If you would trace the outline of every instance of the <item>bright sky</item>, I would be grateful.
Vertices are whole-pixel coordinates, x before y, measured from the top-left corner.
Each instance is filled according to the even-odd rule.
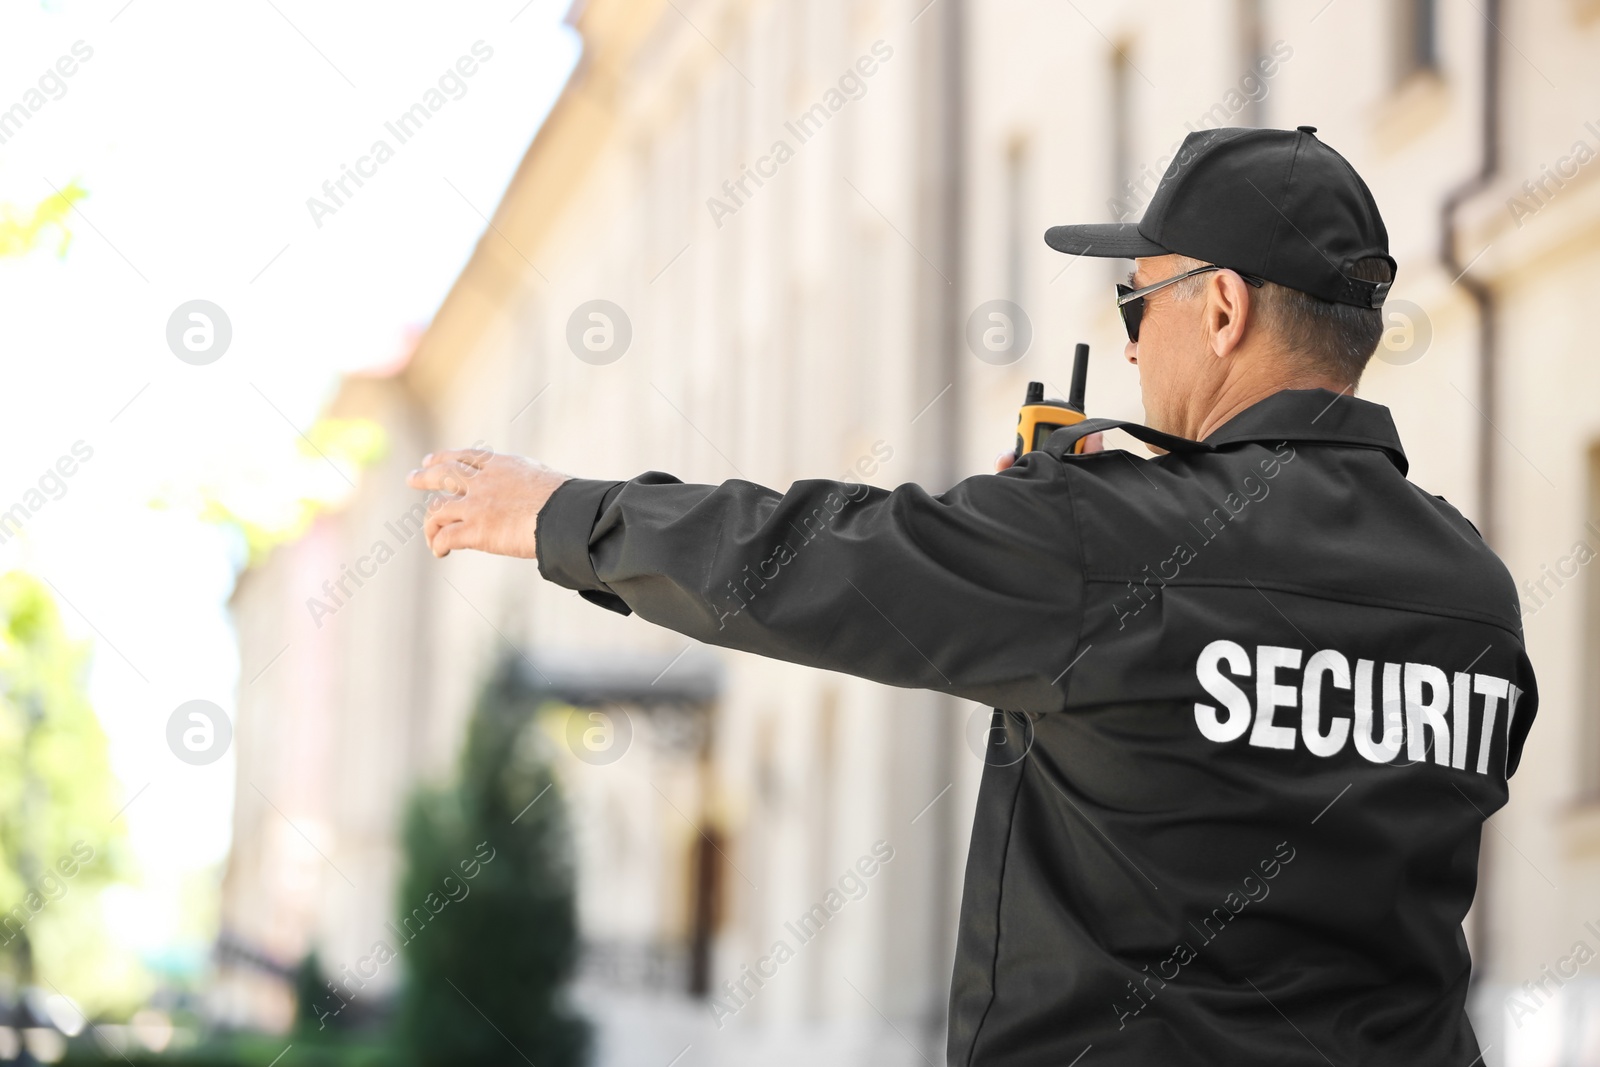
[[[0,512],[16,504],[77,441],[93,455],[0,551],[0,570],[22,566],[55,585],[69,629],[94,643],[92,695],[109,738],[143,884],[116,897],[119,935],[144,952],[171,951],[184,923],[177,889],[184,876],[226,856],[233,796],[233,757],[191,768],[166,748],[166,719],[184,701],[207,698],[233,713],[238,664],[226,603],[241,557],[239,546],[187,509],[152,510],[153,497],[188,499],[209,485],[270,500],[338,489],[339,475],[295,461],[296,428],[310,428],[344,370],[393,362],[439,306],[578,55],[577,36],[560,22],[568,0],[492,0],[476,3],[142,0],[15,0],[0,9],[0,109],[35,106],[19,129],[0,126],[0,203],[26,211],[74,181],[89,192],[69,221],[73,241],[58,258],[59,230],[24,258],[0,258],[0,335],[7,387],[0,394]],[[167,321],[179,305],[200,298],[222,307],[233,327],[230,348],[209,366],[181,362],[167,346]],[[317,221],[306,205],[382,139],[394,150]],[[431,119],[403,144],[385,126],[442,85]],[[50,77],[63,56],[71,76]]]

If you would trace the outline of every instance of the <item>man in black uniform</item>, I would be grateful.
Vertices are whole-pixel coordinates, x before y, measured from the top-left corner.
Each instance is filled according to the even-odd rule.
[[[1471,966],[1461,924],[1475,893],[1481,824],[1503,804],[1538,702],[1511,577],[1472,525],[1444,500],[1415,486],[1388,410],[1352,395],[1382,332],[1381,307],[1394,273],[1384,226],[1368,189],[1344,159],[1303,127],[1296,131],[1225,129],[1190,134],[1139,223],[1054,227],[1045,239],[1065,254],[1134,258],[1138,268],[1119,294],[1149,426],[1095,419],[1054,433],[1046,448],[940,493],[812,479],[781,493],[745,481],[693,486],[656,472],[623,482],[570,479],[527,459],[466,451],[429,456],[410,484],[452,493],[426,522],[433,552],[472,548],[538,559],[540,574],[596,603],[722,646],[993,704],[996,751],[984,768],[968,859],[949,1012],[948,1063],[965,1067],[1089,1064],[1473,1064],[1480,1051],[1464,1010]],[[1121,450],[1071,451],[1078,438],[1119,425],[1160,453],[1150,461]]]

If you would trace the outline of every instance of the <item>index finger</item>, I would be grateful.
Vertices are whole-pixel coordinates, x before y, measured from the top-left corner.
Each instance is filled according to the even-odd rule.
[[[469,448],[444,450],[428,454],[423,460],[423,466],[443,463],[446,464],[454,462],[481,469],[494,454],[494,450],[487,448]]]
[[[443,491],[459,495],[465,493],[467,480],[475,476],[479,469],[458,461],[442,461],[436,458],[428,466],[411,472],[406,479],[411,488]]]

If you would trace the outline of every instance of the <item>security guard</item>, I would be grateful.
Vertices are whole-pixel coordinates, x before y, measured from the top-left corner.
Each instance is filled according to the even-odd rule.
[[[948,1063],[989,1067],[1084,1064],[1473,1064],[1480,1051],[1464,1010],[1471,965],[1461,924],[1474,896],[1482,822],[1503,804],[1538,702],[1510,575],[1473,526],[1453,506],[1406,480],[1407,460],[1387,409],[1352,395],[1383,330],[1380,309],[1394,274],[1384,227],[1368,188],[1342,157],[1304,128],[1207,130],[1188,136],[1139,223],[1053,227],[1045,239],[1062,253],[1135,259],[1138,268],[1118,293],[1149,426],[1094,419],[1055,432],[1043,449],[935,496],[909,483],[891,491],[831,480],[800,481],[781,493],[744,481],[694,486],[657,472],[622,482],[572,479],[522,458],[467,451],[429,455],[411,485],[452,491],[426,522],[435,555],[464,547],[538,559],[540,574],[596,603],[722,646],[994,705],[995,749],[984,768],[969,853],[949,1014]],[[1149,461],[1120,450],[1072,451],[1079,437],[1120,426],[1159,453]]]

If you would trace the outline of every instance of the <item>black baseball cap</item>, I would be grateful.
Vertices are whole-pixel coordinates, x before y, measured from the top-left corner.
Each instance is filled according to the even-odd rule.
[[[1315,137],[1316,127],[1302,125],[1295,130],[1224,128],[1192,132],[1183,139],[1140,221],[1056,226],[1046,231],[1045,242],[1062,253],[1107,258],[1131,258],[1178,254],[1252,275],[1335,302],[1362,307],[1381,307],[1393,281],[1366,282],[1345,273],[1359,260],[1376,256],[1396,267],[1388,252],[1387,232],[1370,190],[1346,159]]]

